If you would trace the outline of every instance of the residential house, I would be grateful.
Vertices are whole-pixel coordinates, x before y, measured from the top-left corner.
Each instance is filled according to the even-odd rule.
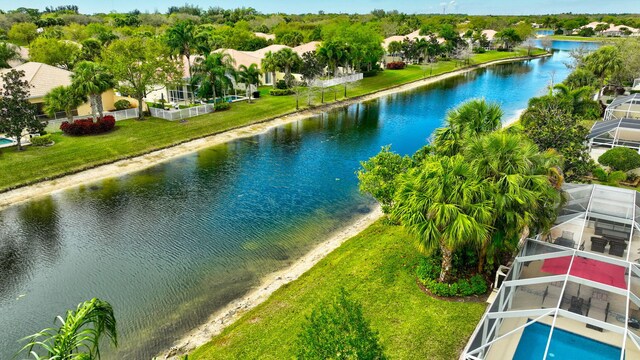
[[[14,67],[13,70],[24,71],[24,79],[31,85],[29,101],[36,106],[38,115],[47,118],[43,111],[44,103],[44,96],[54,88],[61,86],[68,86],[72,84],[71,77],[73,73],[70,71],[46,64],[35,62],[28,62]],[[125,99],[131,102],[133,106],[137,106],[136,100],[119,96],[111,89],[102,94],[102,99],[104,110],[113,110],[115,102],[121,99]],[[73,114],[81,116],[91,114],[91,108],[88,102],[78,107]],[[0,74],[8,73],[12,69],[2,69]],[[55,116],[57,118],[65,117],[65,113],[60,113]],[[0,88],[2,88],[3,83],[0,83]]]

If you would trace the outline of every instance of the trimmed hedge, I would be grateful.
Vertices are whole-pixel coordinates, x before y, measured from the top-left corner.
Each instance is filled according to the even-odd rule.
[[[406,63],[402,61],[398,61],[394,62],[390,62],[386,64],[386,68],[390,70],[396,70],[403,69],[406,67]]]
[[[290,95],[294,93],[294,91],[290,89],[271,89],[268,93],[272,96],[283,96]]]
[[[222,102],[220,103],[216,103],[214,106],[214,110],[217,111],[222,111],[230,109],[231,105],[230,103],[226,102]]]
[[[104,133],[112,130],[115,126],[115,117],[108,115],[94,122],[92,118],[74,120],[72,123],[65,121],[61,124],[60,128],[66,135],[92,135]]]
[[[598,162],[603,165],[608,166],[614,170],[619,170],[625,172],[635,169],[640,167],[640,154],[635,150],[624,147],[617,147],[607,151],[598,158]]]
[[[488,291],[488,287],[484,278],[480,275],[474,275],[467,279],[460,279],[455,282],[450,284],[442,283],[437,280],[440,273],[440,261],[436,258],[432,257],[423,259],[416,269],[416,273],[419,280],[429,291],[435,295],[445,297],[480,295],[484,294]]]
[[[116,101],[114,104],[114,106],[116,110],[125,110],[131,108],[131,104],[128,100],[124,99],[123,99]]]
[[[48,135],[37,136],[30,139],[31,144],[35,146],[45,146],[49,145],[53,143],[53,141],[50,134],[46,134]]]

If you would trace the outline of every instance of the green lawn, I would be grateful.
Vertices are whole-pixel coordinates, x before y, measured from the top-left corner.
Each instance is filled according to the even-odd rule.
[[[173,122],[157,119],[149,119],[144,121],[128,120],[118,122],[115,130],[111,133],[98,136],[72,137],[65,136],[58,132],[53,134],[54,146],[42,148],[30,146],[20,153],[13,148],[0,150],[0,192],[17,187],[79,171],[125,158],[136,156],[196,138],[280,116],[295,111],[295,96],[272,97],[268,95],[268,89],[262,88],[263,96],[252,104],[235,102],[230,110],[205,115],[189,119],[187,123]],[[348,97],[352,98],[424,78],[456,70],[456,62],[442,61],[430,67],[412,65],[403,70],[391,70],[382,72],[376,76],[367,78],[348,88]],[[472,60],[473,64],[526,55],[525,50],[516,52],[489,52],[477,55]],[[340,87],[335,91],[325,91],[325,102],[332,102],[335,94],[338,101],[343,99],[344,90]],[[320,105],[320,94],[313,94],[312,106]],[[300,108],[305,108],[307,103],[306,94],[300,97]]]
[[[553,40],[567,41],[588,42],[602,42],[608,40],[614,39],[615,38],[607,37],[584,37],[580,36],[562,35],[552,35],[548,37]]]
[[[384,225],[379,221],[335,250],[297,280],[281,288],[262,304],[247,313],[208,343],[189,355],[189,359],[292,359],[295,353],[294,343],[304,321],[316,304],[332,298],[340,287],[344,287],[351,296],[362,304],[365,316],[379,335],[387,354],[393,359],[453,359],[457,358],[485,310],[485,303],[450,302],[433,299],[422,292],[417,286],[414,267],[419,258],[409,236],[400,227]]]

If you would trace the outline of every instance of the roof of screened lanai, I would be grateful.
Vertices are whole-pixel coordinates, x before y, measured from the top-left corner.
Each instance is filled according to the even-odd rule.
[[[634,94],[626,96],[621,96],[614,99],[606,108],[603,121],[598,121],[593,125],[588,137],[592,145],[613,147],[622,146],[636,149],[640,149],[640,94]]]
[[[640,267],[638,263],[640,244],[640,194],[633,190],[598,185],[566,184],[565,189],[566,203],[554,226],[548,234],[541,234],[527,240],[515,260],[494,301],[486,312],[471,338],[463,355],[463,359],[512,359],[517,353],[522,339],[541,329],[540,359],[554,358],[556,346],[566,334],[577,335],[606,344],[620,352],[620,359],[640,358]],[[599,359],[594,353],[592,359]]]

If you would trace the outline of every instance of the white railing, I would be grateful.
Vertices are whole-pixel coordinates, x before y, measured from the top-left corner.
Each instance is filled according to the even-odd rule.
[[[357,73],[340,77],[336,77],[331,79],[321,80],[323,79],[316,79],[309,82],[309,86],[320,87],[329,87],[347,83],[355,82],[363,79],[363,73]]]
[[[116,121],[119,121],[127,119],[137,118],[139,113],[137,108],[128,109],[116,111],[107,111],[103,112],[103,116],[106,115],[110,115],[114,117]],[[60,126],[63,122],[68,121],[68,118],[57,117],[54,119],[49,119],[44,116],[38,116],[43,120],[47,120],[46,131],[54,131],[59,130]],[[73,120],[85,119],[93,117],[89,114],[87,115],[77,116],[73,116]]]
[[[150,107],[149,109],[152,116],[163,119],[173,121],[193,117],[213,112],[214,110],[214,104],[206,104],[199,106],[195,107],[191,107],[183,109],[169,110],[165,110],[163,109]]]
[[[103,112],[103,115],[110,115],[114,117],[116,121],[117,121],[134,118],[138,118],[139,114],[138,108],[129,108],[131,109],[119,110],[120,111]],[[86,115],[85,118],[87,117]]]

